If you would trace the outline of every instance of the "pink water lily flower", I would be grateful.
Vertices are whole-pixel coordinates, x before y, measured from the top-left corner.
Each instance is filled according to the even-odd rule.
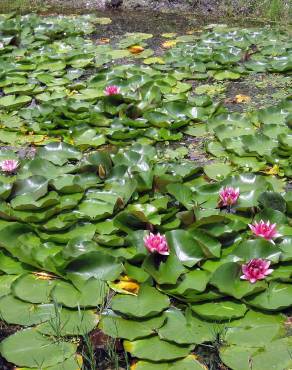
[[[15,172],[19,165],[19,162],[17,160],[11,159],[7,159],[9,160],[5,160],[0,163],[0,167],[3,172],[8,173],[10,174]]]
[[[219,206],[222,207],[229,206],[227,207],[234,205],[237,201],[239,197],[240,193],[239,188],[227,187],[220,189],[219,196],[220,200],[219,201]]]
[[[259,259],[254,259],[250,260],[247,264],[243,264],[242,267],[242,271],[243,275],[239,278],[250,281],[250,283],[254,283],[258,280],[262,280],[266,278],[265,277],[273,272],[273,269],[269,269],[270,265],[270,261],[258,258]]]
[[[110,85],[106,87],[104,91],[105,95],[109,96],[112,95],[116,95],[120,93],[120,88],[118,86],[114,85]]]
[[[258,224],[258,222],[254,222],[254,224],[249,224],[249,226],[254,235],[261,237],[265,239],[274,243],[272,239],[280,236],[282,235],[278,233],[276,229],[276,224],[271,224],[270,221],[264,222],[266,221],[261,220]]]
[[[159,233],[155,234],[151,233],[149,235],[145,236],[144,241],[146,249],[147,248],[150,253],[157,253],[163,255],[169,255],[169,249],[165,236]]]

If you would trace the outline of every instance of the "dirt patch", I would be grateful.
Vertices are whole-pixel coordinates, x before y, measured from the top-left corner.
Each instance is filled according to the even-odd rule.
[[[18,325],[9,325],[6,323],[2,321],[0,321],[0,342],[6,338],[7,337],[13,334],[22,328]],[[8,362],[1,356],[0,357],[0,369],[3,370],[10,370],[14,369],[14,365]]]

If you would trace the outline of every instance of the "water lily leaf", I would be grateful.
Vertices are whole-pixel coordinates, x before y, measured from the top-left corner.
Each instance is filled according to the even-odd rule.
[[[35,305],[30,303],[24,302],[20,300],[15,298],[11,295],[7,295],[0,299],[0,311],[2,319],[11,324],[16,324],[23,325],[27,326],[37,324],[49,320],[54,314],[54,305],[52,304]]]
[[[78,310],[74,311],[63,308],[57,308],[58,312],[57,314],[55,310],[55,315],[51,317],[49,321],[41,324],[36,327],[37,331],[43,334],[50,335],[60,336],[77,335],[83,335],[93,330],[96,326],[99,320],[98,316],[92,311],[88,310]]]
[[[157,283],[162,284],[175,284],[180,275],[185,271],[185,269],[182,264],[174,254],[170,254],[165,261],[159,261],[156,255],[152,254],[147,257],[142,264],[142,268],[147,272],[154,278]]]
[[[252,259],[257,258],[261,258],[269,260],[277,263],[280,257],[281,253],[278,248],[271,243],[265,240],[261,239],[257,239],[253,240],[248,240],[241,243],[233,250],[231,254],[237,258],[232,260],[240,260],[246,262]]]
[[[59,176],[50,181],[50,184],[57,192],[67,194],[82,192],[86,189],[90,187],[95,185],[99,181],[96,175],[94,174],[87,174],[75,175],[69,174],[65,174],[61,176]]]
[[[192,267],[197,263],[204,258],[204,254],[199,244],[192,236],[188,231],[182,230],[174,230],[168,232],[165,234],[170,247],[176,254],[181,263],[188,267]]]
[[[82,356],[77,354],[78,355],[73,356],[62,362],[57,364],[58,365],[48,367],[45,369],[43,370],[61,370],[59,369],[66,370],[81,370],[82,368],[83,360]],[[14,370],[40,370],[37,368],[25,368],[21,367]]]
[[[51,293],[52,298],[58,303],[70,308],[85,307],[95,307],[103,303],[104,300],[108,291],[106,284],[100,280],[91,278],[83,286],[81,291],[75,288],[72,284],[62,281],[58,281]]]
[[[98,24],[105,25],[112,23],[112,20],[110,18],[106,17],[99,17],[94,19],[94,23]]]
[[[60,200],[59,196],[56,192],[52,191],[46,195],[38,200],[34,200],[35,195],[33,193],[31,194],[26,194],[18,196],[17,196],[10,201],[10,205],[16,210],[35,211],[50,207],[59,204],[59,200]]]
[[[122,271],[122,265],[114,257],[107,255],[97,251],[95,252],[85,253],[78,257],[74,259],[67,265],[66,270],[68,278],[73,281],[74,285],[78,286],[78,285],[83,283],[92,277],[96,279],[107,280],[113,281],[119,276]]]
[[[274,369],[278,370],[289,367],[292,363],[288,348],[291,346],[291,340],[289,337],[276,340],[262,347],[241,346],[237,346],[223,347],[221,350],[220,356],[225,364],[233,369],[244,370],[248,370],[252,360],[253,366],[256,370],[262,369],[262,365],[268,361]]]
[[[50,293],[56,282],[55,280],[44,280],[35,275],[27,274],[29,275],[24,275],[19,278],[14,282],[12,290],[14,296],[24,301],[35,303],[50,303]]]
[[[81,146],[85,148],[90,147],[98,147],[106,143],[106,138],[102,135],[98,135],[96,134],[96,130],[92,129],[86,129],[88,130],[83,130],[75,133],[71,136],[73,136],[74,143],[79,146]]]
[[[53,340],[40,334],[34,329],[27,329],[25,330],[19,331],[2,341],[0,345],[0,351],[3,357],[7,359],[7,361],[11,362],[19,366],[26,366],[30,367],[41,366],[52,366],[62,362],[73,355],[76,350],[76,345],[66,342],[56,342]]]
[[[18,260],[11,257],[7,255],[3,252],[1,250],[0,255],[0,271],[10,275],[19,275],[24,273],[30,270],[30,267],[23,264],[18,261]]]
[[[0,297],[2,297],[8,295],[11,291],[11,286],[15,279],[16,280],[18,277],[18,275],[3,275],[1,276],[0,277]]]
[[[156,289],[146,285],[142,285],[137,296],[129,296],[117,295],[113,298],[112,303],[112,309],[114,310],[130,316],[139,318],[146,317],[150,317],[155,315],[159,313],[165,309],[169,306],[169,301],[168,297],[158,292]]]
[[[216,334],[216,324],[210,323],[202,320],[191,314],[188,310],[185,317],[180,310],[175,308],[171,308],[164,313],[167,319],[166,323],[158,330],[158,334],[161,339],[168,340],[175,343],[180,344],[197,344],[202,343],[206,341],[212,341]],[[176,334],[180,331],[180,335]]]
[[[30,102],[32,98],[29,96],[24,95],[20,96],[12,95],[8,95],[1,98],[0,99],[0,107],[8,109],[15,109],[27,104]]]
[[[257,311],[249,310],[244,317],[238,320],[234,320],[231,324],[226,331],[225,338],[226,343],[232,345],[258,347],[267,344],[276,339],[282,337],[285,331],[284,324],[284,317],[280,314],[273,314],[273,315]]]
[[[232,72],[233,71],[229,71],[225,70],[227,71],[223,71],[215,73],[213,77],[214,77],[214,79],[221,81],[221,80],[228,79],[235,80],[240,78],[241,77],[240,73]]]
[[[155,336],[150,338],[140,339],[131,342],[126,340],[124,343],[124,349],[128,352],[133,356],[147,360],[158,361],[163,361],[172,360],[185,357],[190,351],[190,346],[179,346],[175,344],[161,340],[158,336]],[[157,348],[155,352],[153,352],[153,348]]]
[[[144,59],[144,64],[148,65],[155,64],[165,64],[165,60],[164,62],[163,58],[159,57],[151,57]]]
[[[285,213],[286,209],[286,204],[285,200],[281,195],[281,194],[273,192],[263,192],[258,199],[259,204],[263,207],[270,208]]]
[[[195,356],[190,355],[185,358],[185,359],[167,363],[156,363],[144,361],[138,361],[134,366],[136,367],[132,370],[206,370],[205,366],[195,359]]]
[[[155,333],[158,328],[162,326],[165,320],[165,315],[160,315],[156,317],[140,321],[134,320],[126,319],[120,316],[109,310],[108,310],[103,313],[99,324],[99,328],[106,334],[114,338],[124,338],[132,341],[136,339],[148,336]]]
[[[249,153],[253,154],[257,154],[260,156],[271,156],[272,154],[273,149],[277,147],[277,141],[270,138],[262,134],[258,133],[254,135],[246,135],[242,137],[242,141],[244,146],[244,149]]]
[[[292,342],[290,337],[279,339],[270,343],[265,346],[264,352],[257,353],[253,360],[255,370],[260,370],[263,363],[269,363],[271,367],[277,370],[284,368],[288,368],[292,366],[292,360],[290,354],[289,348],[291,348]]]
[[[292,290],[292,286],[288,284],[279,283],[275,282],[271,282],[268,287],[265,291],[254,296],[246,298],[246,302],[251,305],[262,309],[271,310],[278,310],[283,309],[292,305],[292,296],[291,294]]]
[[[73,239],[77,237],[85,237],[85,235],[88,239],[92,239],[94,235],[95,231],[95,225],[89,223],[85,223],[83,224],[76,224],[68,230],[64,232],[54,233],[48,233],[42,232],[38,230],[38,233],[43,240],[59,243],[65,244],[69,241],[67,240]]]
[[[243,317],[248,308],[244,304],[240,304],[232,301],[222,301],[218,302],[207,303],[192,305],[191,308],[193,311],[203,318],[209,320],[214,320],[218,321],[225,320],[231,320],[231,319]]]
[[[210,258],[215,257],[219,258],[221,253],[221,245],[219,241],[215,238],[210,235],[206,232],[200,229],[196,229],[191,231],[192,236],[193,236],[200,245],[202,249],[206,256]]]
[[[188,187],[182,184],[168,184],[167,187],[168,192],[172,195],[182,204],[187,208],[185,209],[190,209],[193,207],[193,203],[192,198],[193,197],[192,192]]]
[[[178,282],[174,285],[164,285],[160,288],[165,292],[170,295],[178,296],[190,300],[192,296],[196,296],[198,292],[204,292],[208,283],[209,279],[209,273],[205,271],[197,269],[198,270],[193,270],[188,272],[181,276]]]
[[[47,179],[42,176],[34,175],[36,176],[31,176],[23,180],[17,180],[14,184],[13,190],[11,196],[14,197],[22,195],[27,195],[27,194],[31,195],[33,200],[37,200],[46,194],[48,190],[48,183]]]
[[[232,168],[230,165],[223,163],[215,163],[213,164],[212,164],[204,166],[204,171],[207,176],[211,179],[215,180],[219,180],[226,177],[231,172]]]
[[[52,162],[53,164],[61,166],[65,164],[68,160],[80,160],[82,156],[82,155],[76,148],[71,145],[65,143],[59,142],[60,143],[53,142],[39,149],[38,154],[39,156]]]

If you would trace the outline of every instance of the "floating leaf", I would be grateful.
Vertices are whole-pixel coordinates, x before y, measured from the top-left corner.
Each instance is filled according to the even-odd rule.
[[[7,361],[12,362],[19,366],[26,366],[30,367],[41,366],[53,366],[64,361],[66,359],[72,356],[76,350],[76,345],[66,342],[56,342],[53,340],[40,334],[34,329],[27,329],[25,330],[21,330],[2,341],[0,345],[0,351],[2,355]]]
[[[114,310],[133,317],[137,317],[137,318],[154,316],[165,309],[169,306],[169,301],[168,297],[158,292],[156,289],[146,285],[142,285],[137,296],[127,296],[117,295],[113,298],[112,303],[112,309]]]
[[[158,336],[148,338],[135,340],[137,341],[124,341],[124,347],[126,351],[131,353],[131,355],[140,358],[147,360],[157,361],[161,361],[172,360],[185,357],[190,351],[190,346],[179,346],[166,341],[160,340]],[[154,347],[157,350],[152,351]]]

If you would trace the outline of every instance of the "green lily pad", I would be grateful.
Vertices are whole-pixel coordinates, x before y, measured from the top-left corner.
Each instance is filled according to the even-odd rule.
[[[161,312],[169,306],[169,301],[168,297],[158,292],[158,290],[147,285],[142,285],[137,296],[129,296],[117,295],[113,298],[112,303],[112,308],[113,310],[135,318],[149,317],[153,316]]]
[[[156,361],[164,361],[177,359],[185,357],[190,351],[190,346],[179,346],[175,344],[161,340],[157,335],[152,337],[143,339],[139,339],[135,341],[125,341],[124,346],[125,350],[133,356],[147,360]],[[155,351],[152,349],[155,348]]]
[[[51,293],[52,298],[58,303],[70,308],[85,307],[95,307],[103,303],[105,298],[108,291],[106,283],[100,280],[94,279],[92,278],[86,281],[86,282],[80,291],[71,284],[67,282],[61,281],[56,283]]]
[[[54,305],[52,304],[35,305],[30,303],[24,302],[16,298],[11,295],[5,295],[0,300],[0,311],[2,319],[9,323],[23,325],[27,326],[37,324],[49,320],[53,316],[54,312]]]
[[[220,302],[205,303],[198,305],[192,305],[191,308],[194,312],[203,318],[209,320],[219,320],[217,321],[226,320],[230,320],[235,318],[239,318],[243,316],[247,310],[247,308],[245,305],[230,301],[218,301]]]
[[[96,326],[99,320],[98,316],[93,311],[80,309],[80,310],[73,311],[63,308],[55,308],[55,314],[48,321],[41,324],[36,327],[37,331],[43,334],[57,336],[80,335],[84,335],[88,333],[93,330]]]
[[[99,324],[99,328],[106,334],[114,338],[124,338],[132,341],[136,339],[148,336],[155,333],[158,328],[162,326],[165,320],[165,316],[161,315],[149,319],[141,320],[136,320],[126,319],[120,316],[109,310],[108,310],[102,314],[101,319]]]
[[[292,296],[291,294],[292,290],[292,286],[288,284],[279,283],[275,282],[271,282],[268,288],[263,292],[251,297],[246,298],[246,302],[251,305],[257,307],[268,310],[278,310],[283,309],[292,305]]]
[[[14,296],[24,301],[32,303],[50,303],[50,293],[55,285],[56,281],[54,280],[41,280],[38,276],[32,275],[23,275],[14,282],[12,290]]]
[[[3,357],[8,361],[20,366],[27,366],[29,367],[42,366],[46,367],[55,365],[74,355],[76,349],[76,345],[66,342],[56,342],[53,340],[40,334],[34,329],[27,329],[25,330],[19,331],[2,341],[0,345],[0,351]]]

